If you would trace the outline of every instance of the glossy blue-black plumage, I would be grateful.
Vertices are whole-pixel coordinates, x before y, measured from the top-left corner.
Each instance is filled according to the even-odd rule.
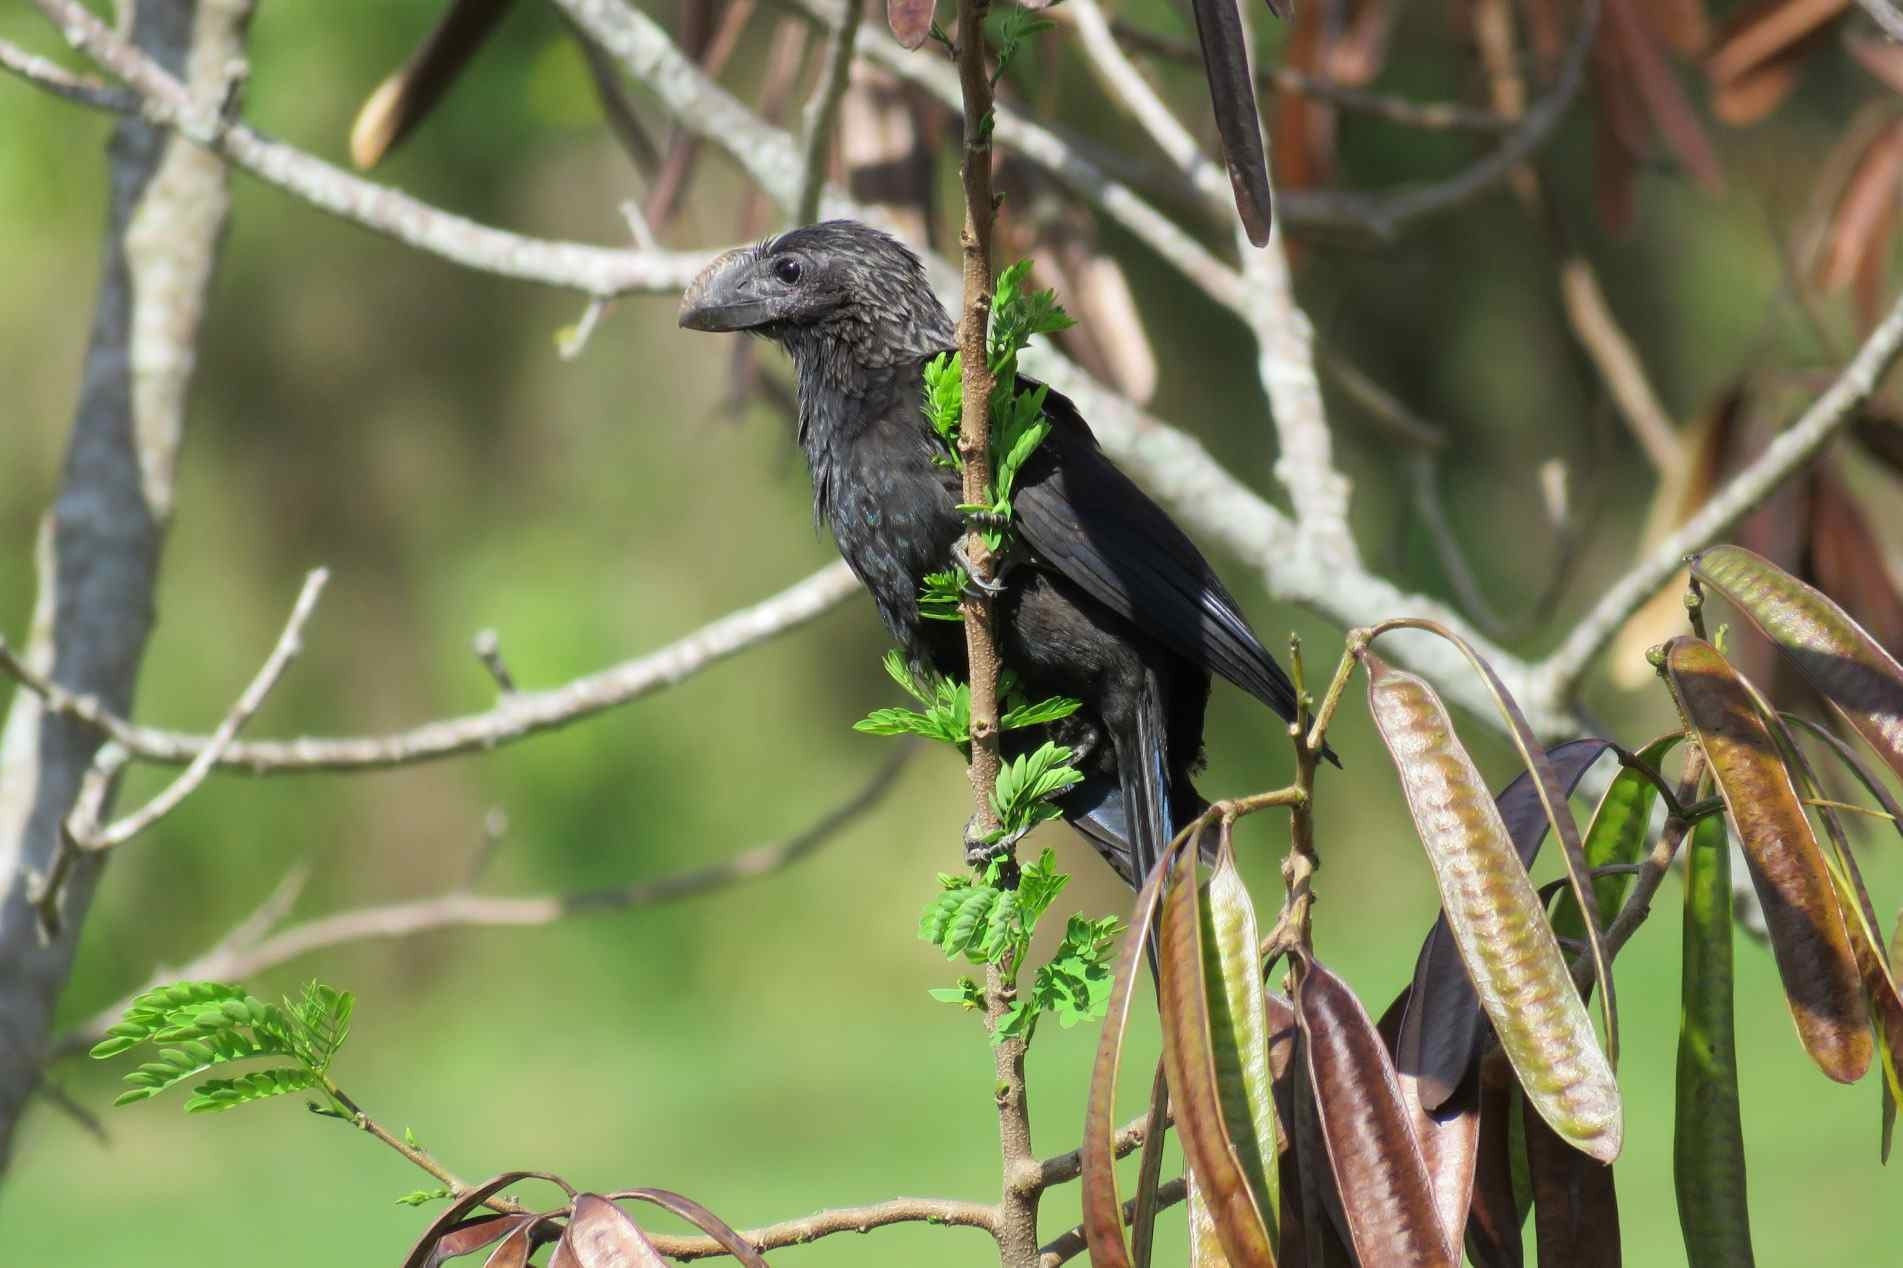
[[[1200,762],[1204,716],[1212,670],[1253,694],[1286,720],[1294,715],[1294,690],[1196,546],[1102,451],[1070,400],[1052,391],[1044,404],[1053,430],[1020,474],[1013,498],[1017,547],[996,612],[1005,661],[1021,677],[1027,696],[1071,695],[1085,706],[1049,732],[1078,750],[1087,781],[1066,796],[1061,809],[1128,881],[1138,884],[1175,830],[1205,807],[1190,778]],[[922,412],[923,364],[953,343],[952,321],[934,298],[916,257],[889,236],[853,222],[835,222],[797,230],[722,258],[696,281],[683,303],[681,324],[700,329],[747,329],[774,339],[791,353],[798,377],[799,441],[813,476],[816,508],[906,655],[922,668],[962,678],[966,669],[963,627],[921,617],[917,601],[921,577],[946,567],[963,528],[958,480]],[[1019,748],[1043,737],[1012,733],[1006,745]]]

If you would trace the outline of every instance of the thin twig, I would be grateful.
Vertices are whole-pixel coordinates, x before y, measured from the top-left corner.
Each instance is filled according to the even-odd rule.
[[[101,830],[74,835],[77,844],[86,851],[103,851],[124,844],[174,811],[204,780],[259,709],[288,666],[302,651],[302,634],[328,580],[328,570],[319,567],[308,575],[279,639],[269,657],[193,761],[176,779],[137,811],[119,819]]]
[[[1059,10],[1073,20],[1087,59],[1102,88],[1129,111],[1155,143],[1193,185],[1203,189],[1228,185],[1228,179],[1161,99],[1138,68],[1121,52],[1107,19],[1094,0],[1075,0]]]
[[[1633,568],[1613,584],[1576,624],[1567,639],[1535,671],[1535,696],[1555,705],[1570,699],[1590,663],[1636,609],[1679,571],[1687,555],[1711,544],[1757,506],[1787,478],[1804,466],[1872,394],[1903,350],[1903,301],[1901,297],[1836,379],[1797,420],[1774,439],[1759,456]]]
[[[1620,325],[1589,261],[1575,251],[1566,255],[1559,267],[1559,282],[1564,307],[1570,327],[1598,369],[1622,416],[1656,472],[1674,472],[1682,459],[1683,446],[1674,422],[1659,398],[1636,346]]]
[[[1078,1179],[1082,1170],[1082,1148],[1044,1160],[1040,1165],[1041,1186],[1047,1189]],[[1149,1115],[1145,1113],[1130,1121],[1117,1130],[1112,1139],[1113,1157],[1121,1159],[1141,1148],[1145,1141]]]
[[[860,29],[861,0],[844,0],[831,38],[825,76],[806,108],[801,143],[801,177],[793,213],[793,224],[804,225],[817,219],[821,194],[824,187],[829,146],[840,105],[849,84],[856,37]]]
[[[857,581],[843,563],[834,563],[774,596],[715,621],[651,653],[552,688],[509,695],[487,711],[427,723],[407,730],[375,736],[232,742],[216,762],[222,768],[262,774],[389,768],[493,749],[630,702],[680,682],[706,668],[818,617],[858,589]],[[0,671],[40,697],[48,712],[74,717],[96,727],[139,760],[163,764],[191,763],[205,752],[211,737],[134,725],[114,715],[91,697],[73,695],[29,667],[0,641]]]
[[[662,158],[654,142],[641,122],[622,84],[618,67],[586,34],[571,24],[571,29],[580,47],[605,120],[610,131],[643,179],[652,183],[658,172]]]
[[[1487,598],[1457,533],[1447,518],[1439,489],[1439,463],[1433,455],[1420,454],[1409,458],[1407,466],[1414,489],[1414,505],[1420,522],[1426,527],[1429,540],[1464,611],[1493,637],[1501,637],[1508,627]]]
[[[1397,396],[1375,381],[1372,377],[1327,343],[1318,341],[1315,349],[1317,364],[1351,401],[1358,405],[1389,435],[1413,447],[1428,451],[1443,450],[1449,443],[1446,428],[1419,415]]]
[[[1583,0],[1576,20],[1578,24],[1553,85],[1497,147],[1461,171],[1445,179],[1378,195],[1321,191],[1296,191],[1281,197],[1278,219],[1293,229],[1310,217],[1318,224],[1335,224],[1362,228],[1384,242],[1393,240],[1409,223],[1454,209],[1493,189],[1546,144],[1579,94],[1589,53],[1598,29],[1602,0]]]
[[[1083,1226],[1079,1224],[1040,1248],[1036,1268],[1056,1268],[1085,1253],[1088,1248]],[[1160,1211],[1184,1201],[1187,1195],[1187,1180],[1179,1177],[1157,1187],[1154,1208]],[[1123,1203],[1122,1214],[1126,1225],[1134,1218],[1136,1203],[1134,1198]]]
[[[1272,65],[1265,59],[1258,59],[1253,70],[1260,91],[1278,90],[1320,100],[1349,111],[1367,114],[1399,125],[1426,131],[1469,131],[1490,134],[1511,132],[1517,122],[1490,111],[1451,102],[1428,102],[1351,87],[1284,65]],[[1192,42],[1149,30],[1121,18],[1111,18],[1110,29],[1118,41],[1132,50],[1201,68],[1201,53]],[[1051,12],[1060,19],[1072,12],[1068,7],[1054,6]]]
[[[1077,402],[1108,450],[1165,499],[1192,530],[1256,566],[1273,596],[1304,601],[1343,626],[1365,625],[1399,609],[1430,614],[1471,635],[1525,707],[1544,736],[1578,729],[1564,700],[1541,692],[1526,662],[1478,637],[1456,613],[1430,596],[1408,593],[1359,567],[1327,566],[1297,549],[1293,527],[1281,512],[1215,462],[1201,445],[1044,347],[1026,350],[1025,367]],[[710,254],[624,251],[528,238],[481,226],[360,179],[284,145],[265,141],[234,123],[221,134],[199,138],[242,168],[311,205],[475,270],[601,295],[636,290],[679,291],[704,264]],[[797,148],[789,135],[759,119],[708,78],[652,20],[616,0],[557,0],[601,46],[654,91],[664,110],[726,148],[762,191],[786,208],[797,186]],[[1034,130],[1011,139],[1015,117],[1007,108],[999,113],[998,138],[1063,179],[1178,267],[1221,304],[1239,303],[1240,278],[1179,226],[1117,184],[1090,186],[1091,166],[1053,134]],[[34,0],[49,11],[73,19],[68,38],[135,74],[143,92],[170,93],[177,81],[69,0]],[[861,32],[859,52],[956,103],[956,74],[934,58],[910,56],[884,33]],[[1489,705],[1439,642],[1406,648],[1402,659],[1418,672],[1447,679],[1450,701],[1487,712]],[[883,223],[876,211],[827,188],[822,212]],[[951,286],[952,271],[935,256],[925,257],[941,292]],[[795,0],[801,7],[830,16],[836,11],[821,0]],[[330,755],[345,767],[367,755],[356,750]],[[1299,219],[1285,197],[1283,221]],[[152,111],[164,123],[167,109]]]
[[[261,134],[196,102],[183,83],[74,0],[33,0],[71,44],[133,89],[148,120],[226,158],[238,167],[316,207],[442,257],[485,272],[571,288],[593,296],[611,296],[635,290],[681,290],[712,257],[708,253],[627,251],[530,238],[485,226],[440,210],[396,190],[370,182]]]
[[[1592,266],[1567,235],[1565,224],[1546,195],[1539,173],[1530,163],[1512,173],[1512,187],[1531,218],[1540,224],[1556,255],[1562,307],[1570,330],[1609,389],[1626,424],[1659,473],[1676,470],[1681,446],[1674,426],[1657,395],[1636,348],[1617,321]],[[1475,15],[1479,50],[1488,69],[1494,108],[1501,116],[1518,119],[1525,113],[1527,92],[1516,49],[1513,9],[1508,0],[1486,0]]]
[[[319,568],[308,575],[273,651],[203,747],[182,773],[138,810],[102,827],[99,822],[108,792],[127,761],[127,750],[113,743],[102,748],[82,782],[77,802],[62,822],[54,853],[32,896],[43,936],[53,940],[60,933],[62,893],[76,857],[81,854],[104,852],[125,844],[169,815],[198,788],[264,702],[292,660],[301,652],[303,631],[328,580],[328,570]],[[9,654],[0,646],[0,655],[16,665]]]
[[[1903,41],[1903,14],[1899,12],[1891,0],[1857,0],[1860,6],[1892,40]]]
[[[855,791],[801,831],[784,840],[754,847],[715,863],[620,887],[540,896],[485,896],[460,890],[418,900],[333,913],[271,934],[296,892],[288,879],[264,906],[205,953],[179,968],[160,972],[144,986],[96,1014],[53,1045],[55,1056],[85,1049],[100,1038],[138,994],[164,982],[183,980],[243,980],[318,950],[370,940],[402,938],[456,927],[536,927],[577,916],[617,913],[690,898],[779,872],[812,854],[876,804],[890,791],[913,746],[902,745]],[[302,868],[292,874],[301,882]]]
[[[140,103],[138,96],[122,88],[106,84],[87,76],[75,75],[48,59],[29,52],[8,41],[0,40],[0,68],[11,72],[50,92],[75,103],[117,113],[136,113]]]
[[[369,1115],[340,1087],[327,1076],[320,1076],[323,1089],[349,1114],[352,1125],[372,1136],[439,1181],[453,1195],[460,1195],[470,1187],[426,1150],[409,1140],[398,1136]],[[523,1209],[507,1198],[498,1197],[484,1204],[493,1209],[518,1213]]]
[[[980,1229],[997,1237],[999,1211],[993,1206],[977,1202],[927,1198],[902,1197],[864,1206],[830,1209],[805,1217],[738,1233],[741,1239],[762,1253],[786,1247],[807,1244],[838,1233],[863,1233],[901,1223],[920,1223]],[[649,1232],[647,1237],[661,1254],[675,1260],[688,1261],[719,1256],[728,1253],[709,1237],[664,1235]]]
[[[1613,957],[1649,915],[1651,902],[1692,822],[1688,816],[1669,815],[1663,833],[1641,864],[1631,891],[1613,920],[1607,924],[1602,939],[1608,961]],[[1694,742],[1689,748],[1676,795],[1679,804],[1690,808],[1706,772],[1706,760],[1702,749]],[[1575,963],[1575,978],[1592,976],[1591,956],[1585,956]]]

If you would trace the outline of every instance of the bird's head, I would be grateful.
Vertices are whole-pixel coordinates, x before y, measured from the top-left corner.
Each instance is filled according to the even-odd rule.
[[[886,364],[904,357],[930,354],[952,343],[951,321],[932,293],[919,258],[894,237],[858,222],[839,220],[795,229],[759,244],[730,251],[709,264],[685,291],[678,318],[682,328],[703,331],[746,331],[774,339],[798,355],[803,347],[818,342],[863,364]]]

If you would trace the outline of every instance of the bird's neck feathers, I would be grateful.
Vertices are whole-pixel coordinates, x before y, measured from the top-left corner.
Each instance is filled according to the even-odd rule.
[[[928,438],[922,411],[922,364],[954,342],[952,321],[928,290],[905,301],[895,296],[879,303],[852,305],[816,323],[783,328],[777,335],[795,365],[799,404],[799,441],[814,480],[817,512],[824,513],[844,451],[872,427],[894,424]]]

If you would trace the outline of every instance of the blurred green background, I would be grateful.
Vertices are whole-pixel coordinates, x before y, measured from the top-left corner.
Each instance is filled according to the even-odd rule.
[[[675,330],[671,297],[622,302],[577,364],[557,359],[553,335],[581,313],[579,298],[469,274],[318,214],[242,176],[202,353],[139,717],[208,730],[266,652],[306,569],[326,563],[335,575],[300,661],[252,729],[256,735],[371,732],[488,705],[493,693],[468,640],[492,626],[519,681],[549,685],[661,644],[832,559],[785,417],[766,405],[723,416],[727,342]],[[687,903],[539,929],[464,931],[324,952],[252,984],[269,995],[316,974],[361,996],[340,1080],[373,1114],[415,1133],[463,1176],[538,1166],[591,1188],[655,1184],[693,1195],[739,1226],[900,1194],[992,1197],[998,1184],[989,1054],[976,1021],[927,998],[957,974],[913,937],[935,871],[955,865],[966,784],[946,754],[927,753],[880,806],[795,870]],[[365,777],[219,778],[109,869],[61,1013],[73,1022],[214,941],[296,865],[313,869],[299,915],[437,892],[464,875],[494,806],[512,825],[482,887],[525,895],[617,884],[721,857],[801,828],[864,779],[888,751],[849,723],[891,697],[871,605],[856,600],[798,632],[607,718],[478,758]],[[1553,567],[1531,473],[1547,457],[1567,458],[1600,517],[1560,618],[1521,649],[1536,652],[1630,555],[1652,482],[1638,455],[1602,416],[1557,317],[1543,244],[1518,209],[1496,195],[1378,252],[1316,246],[1302,256],[1304,296],[1323,334],[1457,436],[1449,505],[1499,606],[1523,604]],[[173,1099],[108,1114],[118,1072],[74,1060],[53,1077],[107,1123],[105,1144],[42,1100],[31,1112],[0,1196],[0,1258],[11,1264],[395,1264],[429,1216],[391,1201],[428,1180],[370,1141],[283,1103],[188,1120]],[[1786,309],[1772,233],[1800,200],[1769,174],[1812,171],[1852,103],[1828,80],[1767,126],[1721,139],[1734,193],[1715,201],[1664,171],[1645,174],[1636,234],[1614,243],[1572,213],[1674,412],[1685,418],[1748,361],[1816,362],[1820,353]],[[18,638],[28,618],[34,524],[54,492],[96,284],[107,121],[0,78],[0,629]],[[475,218],[542,234],[616,243],[637,178],[602,132],[580,58],[540,6],[522,6],[434,122],[389,164],[386,179]],[[1903,1226],[1877,1158],[1877,1085],[1831,1086],[1800,1053],[1766,952],[1739,951],[1738,1025],[1758,1256],[1764,1264],[1889,1263]],[[1378,1013],[1404,980],[1436,902],[1384,756],[1353,703],[1336,740],[1349,765],[1322,788],[1319,947]],[[257,15],[247,116],[337,162],[355,105],[429,24],[434,0],[270,0]],[[1621,962],[1628,1144],[1617,1174],[1631,1264],[1681,1262],[1669,1164],[1679,935],[1675,881]],[[1271,439],[1242,332],[1115,233],[1105,233],[1136,285],[1164,371],[1156,405],[1273,498]],[[1445,593],[1388,442],[1344,405],[1337,432],[1367,556],[1406,586]],[[1288,763],[1266,714],[1222,687],[1213,706],[1207,792],[1240,793],[1280,781]],[[1050,1026],[1031,1054],[1033,1116],[1040,1153],[1076,1145],[1092,1034]],[[963,1265],[991,1258],[979,1233],[911,1226],[776,1253],[774,1263]],[[1370,186],[1451,169],[1466,145],[1359,123],[1345,132],[1345,179]],[[670,241],[712,247],[732,236],[737,177],[713,155]],[[1300,629],[1315,662],[1332,663],[1340,632],[1268,599],[1234,560],[1218,560],[1265,635]],[[1441,43],[1395,59],[1390,81],[1427,96],[1467,92],[1476,75]],[[1128,898],[1061,827],[1044,836],[1077,871],[1064,909],[1117,910]],[[1624,740],[1641,740],[1668,722],[1664,698],[1598,691],[1591,704]],[[1563,204],[1587,198],[1589,127],[1575,116],[1547,168]],[[1282,832],[1266,819],[1248,831],[1245,870],[1272,904]],[[1059,107],[1134,146],[1079,74],[1067,72]],[[1894,838],[1865,853],[1881,905],[1903,896]],[[8,5],[0,35],[54,51],[37,16]],[[1074,1185],[1046,1199],[1047,1236],[1075,1219]],[[1475,753],[1504,782],[1508,755],[1475,723]],[[727,77],[744,86],[765,42],[759,23]],[[146,771],[126,791],[149,795],[165,774]],[[1139,1021],[1136,1052],[1155,1052],[1154,1026]]]

